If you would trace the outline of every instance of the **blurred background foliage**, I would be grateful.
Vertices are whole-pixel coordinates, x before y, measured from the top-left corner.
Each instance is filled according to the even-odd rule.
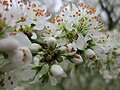
[[[67,78],[63,78],[57,86],[51,86],[50,83],[48,83],[45,85],[40,85],[40,83],[35,84],[31,85],[27,85],[25,84],[15,89],[16,90],[120,90],[120,77],[119,77],[116,79],[112,80],[108,82],[105,82],[105,81],[99,73],[100,72],[89,70],[91,69],[85,68],[86,67],[80,65],[78,69],[74,71],[68,71],[68,75]],[[29,2],[34,1],[39,1],[40,3],[40,5],[46,5],[48,8],[48,12],[52,13],[53,14],[53,18],[58,12],[59,14],[61,7],[63,7],[65,3],[74,2],[74,3],[85,2],[86,4],[91,6],[101,11],[101,16],[107,28],[107,30],[113,31],[116,30],[120,31],[120,0],[29,0]],[[25,1],[27,0],[23,0]]]

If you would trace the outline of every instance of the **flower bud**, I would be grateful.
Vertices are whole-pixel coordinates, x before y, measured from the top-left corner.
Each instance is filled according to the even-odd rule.
[[[22,61],[20,62],[24,65],[26,65],[31,63],[32,61],[32,55],[30,51],[27,47],[19,47],[18,50],[21,50],[23,52],[24,56]]]
[[[57,60],[60,64],[63,60],[63,57],[62,56],[58,56],[60,57],[57,57]]]
[[[42,51],[37,53],[39,54],[37,55],[43,56],[44,54],[44,52]]]
[[[66,46],[67,47],[67,51],[64,55],[68,56],[72,56],[76,54],[77,50],[77,49],[73,43],[71,43]]]
[[[77,54],[70,60],[73,62],[77,64],[79,64],[83,62],[83,60],[81,56],[82,55]]]
[[[37,43],[33,43],[30,48],[30,49],[32,53],[36,53],[43,48],[38,44]]]
[[[40,58],[37,56],[36,55],[33,59],[35,65],[38,66],[40,61]]]
[[[15,39],[11,37],[7,37],[1,40],[0,41],[0,51],[7,52],[8,51],[12,51],[16,49],[19,45],[19,42]]]
[[[52,50],[56,47],[57,41],[54,37],[50,37],[47,41],[48,48],[51,50]]]
[[[67,51],[67,47],[65,46],[63,46],[58,49],[60,52],[61,53],[65,53]]]
[[[64,71],[62,67],[59,65],[52,65],[50,70],[51,72],[55,77],[59,77],[64,75]]]
[[[86,51],[84,52],[86,57],[91,58],[93,58],[95,56],[95,52],[91,49],[86,49],[88,50],[84,50]]]

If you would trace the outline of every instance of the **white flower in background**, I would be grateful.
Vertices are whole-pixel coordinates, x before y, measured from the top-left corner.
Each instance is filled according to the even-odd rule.
[[[96,45],[92,47],[92,48],[96,55],[98,59],[101,59],[106,61],[107,59],[107,54],[105,53],[108,53],[108,50],[104,47],[101,45]]]
[[[64,8],[59,16],[60,16],[60,18],[63,22],[64,23],[65,23],[68,30],[72,30],[75,29],[76,31],[76,27],[82,30],[99,30],[103,29],[103,27],[102,22],[101,22],[99,17],[98,16],[99,13],[93,8],[84,4],[85,3],[80,3],[80,5],[79,3],[77,7],[75,4],[71,4],[71,5],[69,4]]]
[[[112,32],[107,32],[107,33],[109,36],[108,40],[105,44],[109,47],[111,48],[115,48],[120,46],[120,38],[119,40],[120,36],[120,35],[118,31],[114,31]]]
[[[14,2],[14,1],[9,4],[11,5],[10,9],[6,14],[6,18],[9,19],[10,19],[9,21],[8,19],[9,23],[11,19],[12,22],[9,24],[11,25],[16,24],[13,26],[17,27],[18,31],[21,27],[23,28],[27,26],[30,26],[31,24],[35,24],[34,29],[37,30],[41,30],[46,26],[47,26],[48,21],[47,21],[51,16],[47,14],[47,10],[46,6],[42,6],[40,7],[38,2],[36,1],[29,4],[24,5],[24,2],[23,4],[21,0],[17,2]]]
[[[26,10],[25,10],[28,21],[29,19],[32,20],[32,23],[35,24],[34,29],[37,30],[43,30],[44,27],[47,26],[48,23],[47,20],[50,19],[51,16],[46,14],[47,10],[46,6],[43,6],[39,7],[37,3],[31,3],[31,7],[26,7]]]
[[[51,37],[60,38],[62,31],[60,30],[56,30],[61,27],[59,26],[55,23],[49,23],[46,28],[48,28],[44,30],[46,31],[43,33],[43,37],[45,41]],[[57,41],[59,40],[58,38]]]
[[[104,70],[102,73],[104,78],[106,81],[107,82],[109,82],[112,78],[112,76],[111,76],[109,71],[108,70]]]
[[[6,3],[5,5],[6,5],[8,10],[6,10],[8,11],[4,13],[4,15],[6,19],[6,21],[9,25],[14,27],[19,20],[20,22],[21,18],[23,21],[24,15],[24,14],[23,10],[25,5],[20,1],[22,0],[11,0],[13,1],[8,0],[7,1],[3,1],[3,4]]]
[[[60,34],[63,34],[65,39],[66,39],[66,42],[70,43],[72,42],[77,44],[75,46],[80,50],[85,50],[83,49],[90,45],[88,44],[90,43],[86,43],[88,42],[86,41],[93,40],[93,42],[96,42],[100,40],[101,38],[101,33],[100,35],[96,35],[100,33],[98,32],[103,29],[103,25],[98,15],[98,12],[93,8],[84,4],[85,3],[81,3],[77,5],[73,4],[70,4],[66,5],[66,7],[62,10],[61,10],[60,14],[56,16],[55,21],[56,23],[57,21],[58,25],[62,27],[62,29],[60,28],[57,29],[61,29],[62,33]],[[99,30],[97,31],[94,30]]]
[[[102,33],[96,30],[90,30],[89,32],[88,30],[86,37],[89,36],[89,38],[93,39],[96,43],[102,39],[103,38],[104,40],[104,36],[102,36]],[[87,41],[87,40],[86,39],[86,41]]]

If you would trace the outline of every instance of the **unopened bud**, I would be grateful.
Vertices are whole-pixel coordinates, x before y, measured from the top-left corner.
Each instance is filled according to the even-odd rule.
[[[87,49],[86,51],[85,49],[85,56],[89,58],[93,58],[95,56],[95,52],[91,49]]]
[[[38,44],[37,43],[33,43],[30,48],[30,49],[32,53],[36,53],[43,48]]]
[[[59,48],[60,53],[65,53],[67,51],[67,47],[65,46],[63,46]]]
[[[57,60],[59,63],[63,61],[63,57],[59,56],[57,59]]]
[[[51,50],[55,49],[57,42],[57,41],[54,37],[50,37],[47,41],[48,48]]]
[[[37,53],[39,54],[37,55],[43,56],[44,54],[44,52],[42,51]]]
[[[52,65],[50,70],[51,72],[55,77],[59,77],[64,75],[64,71],[62,67],[59,65]]]
[[[82,55],[77,54],[70,60],[73,62],[77,64],[79,64],[83,62],[83,60],[81,56]]]
[[[68,56],[72,56],[76,54],[77,50],[77,49],[74,44],[71,43],[66,46],[67,50],[67,51],[64,55]]]

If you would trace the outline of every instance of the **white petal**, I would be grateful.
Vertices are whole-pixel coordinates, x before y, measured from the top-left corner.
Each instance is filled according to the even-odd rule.
[[[85,43],[84,36],[81,34],[79,34],[79,36],[76,42],[76,45],[79,50],[83,50],[84,48]]]
[[[77,12],[78,11],[78,7],[74,4],[72,4],[72,8],[75,9],[73,10]]]
[[[38,7],[40,4],[41,6],[41,2],[36,0],[32,1],[31,0],[31,5],[34,4]]]
[[[0,51],[6,51],[4,52],[9,51],[7,52],[12,51],[13,51],[19,46],[19,42],[15,39],[9,36],[10,37],[5,38],[0,40]]]
[[[31,38],[32,39],[37,39],[37,37],[36,33],[33,32],[32,34],[33,34]]]
[[[6,74],[4,77],[4,86],[6,89],[13,90],[16,86],[17,88],[18,83],[16,78],[14,74]]]
[[[73,27],[73,23],[74,22],[71,21],[67,22],[66,27],[66,28],[71,31],[73,29],[72,25]]]
[[[31,43],[27,36],[23,33],[21,32],[17,33],[15,33],[17,34],[12,36],[16,39],[17,39],[20,45],[18,46],[25,47],[30,47],[31,45]]]
[[[43,30],[44,26],[45,25],[41,23],[37,23],[34,28],[36,30]]]
[[[58,39],[60,40],[57,40],[57,47],[60,46],[66,45],[67,41],[62,39]]]
[[[36,73],[36,71],[34,70],[32,70],[28,69],[30,70],[25,70],[21,71],[20,75],[22,80],[25,81],[32,80],[34,76]]]
[[[92,47],[94,52],[95,52],[98,58],[105,60],[107,60],[107,55],[104,53],[106,52],[104,48],[102,46],[98,45],[97,45],[93,47]]]

